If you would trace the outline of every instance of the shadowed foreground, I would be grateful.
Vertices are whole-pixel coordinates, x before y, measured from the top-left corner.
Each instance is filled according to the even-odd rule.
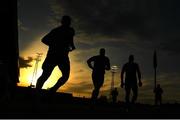
[[[143,104],[138,104],[132,105],[128,110],[125,106],[123,102],[120,102],[116,104],[109,103],[100,98],[96,104],[92,104],[89,99],[85,98],[81,98],[73,97],[71,94],[63,93],[50,94],[47,90],[43,90],[38,92],[36,89],[19,87],[16,91],[16,94],[10,99],[5,101],[1,100],[0,114],[1,118],[180,118],[179,112],[180,110],[180,105],[178,104],[165,104],[160,107],[156,106],[149,105]]]

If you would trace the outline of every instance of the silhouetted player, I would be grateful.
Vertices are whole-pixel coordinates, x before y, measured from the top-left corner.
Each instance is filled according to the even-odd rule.
[[[100,50],[100,55],[94,56],[88,59],[87,62],[88,66],[93,70],[92,73],[92,79],[94,87],[94,89],[92,93],[92,100],[96,100],[98,96],[100,88],[101,88],[104,82],[104,78],[105,70],[110,70],[110,65],[109,58],[105,56],[105,50],[106,49],[102,48]]]
[[[62,25],[54,29],[44,37],[43,36],[42,42],[50,47],[49,48],[49,49],[45,60],[42,66],[43,72],[41,76],[39,78],[37,82],[36,87],[37,89],[41,89],[44,83],[49,77],[51,74],[51,73],[55,67],[56,66],[58,66],[62,73],[62,76],[55,85],[51,88],[50,87],[50,91],[55,92],[56,92],[59,87],[63,85],[68,80],[70,72],[70,63],[68,55],[69,52],[75,49],[75,47],[73,41],[73,37],[75,34],[74,28],[70,27],[71,23],[71,18],[68,16],[63,16],[61,22]]]
[[[112,100],[112,102],[115,103],[116,103],[118,94],[117,88],[114,88],[111,92],[113,102]]]
[[[163,91],[161,87],[160,88],[160,84],[159,83],[155,89],[154,88],[155,98],[155,105],[158,105],[158,102],[160,106],[162,103],[162,97]]]
[[[134,103],[137,99],[138,92],[137,77],[138,75],[139,84],[140,88],[142,86],[141,77],[140,69],[139,68],[138,64],[134,62],[134,57],[135,56],[131,55],[129,57],[129,62],[125,64],[124,65],[121,72],[121,85],[122,89],[124,85],[125,85],[125,92],[126,92],[125,99],[126,103],[129,103],[129,99],[131,90],[131,88],[133,92],[133,96],[131,102]],[[124,72],[125,74],[125,84],[124,83]]]

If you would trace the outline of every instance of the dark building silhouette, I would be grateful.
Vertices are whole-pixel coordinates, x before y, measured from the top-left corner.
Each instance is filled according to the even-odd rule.
[[[18,41],[18,36],[17,17],[17,0],[4,0],[2,1],[1,2],[0,12],[1,18],[0,20],[1,24],[1,31],[0,36],[1,34],[0,53],[0,86],[1,92],[0,96],[5,96],[3,95],[8,93],[7,92],[12,95],[15,90],[16,86],[16,85],[19,81],[19,75],[18,60],[19,56]]]

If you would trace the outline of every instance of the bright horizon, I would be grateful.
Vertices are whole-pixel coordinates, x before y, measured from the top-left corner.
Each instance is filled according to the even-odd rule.
[[[81,63],[77,63],[75,59],[76,59],[76,54],[78,54],[78,52],[73,52],[69,55],[71,62],[71,71],[69,79],[66,83],[66,84],[61,87],[57,92],[63,92],[72,93],[73,96],[80,97],[85,97],[90,98],[93,87],[90,68],[87,67],[86,60]],[[34,58],[38,57],[36,53],[43,53],[41,60],[38,64],[37,74],[36,79],[33,79],[33,85],[35,85],[38,79],[42,72],[41,66],[46,56],[46,53],[48,49],[49,48],[42,43],[41,42],[41,37],[39,37],[32,43],[27,48],[27,49],[21,52],[21,56],[31,56]],[[141,90],[146,89],[147,85],[148,87],[152,87],[145,91],[147,95],[146,96],[144,91],[144,93],[140,91],[139,96],[137,102],[153,104],[154,95],[151,90],[153,89],[154,84],[154,80],[151,80],[151,81],[142,79],[143,85],[143,87],[138,89]],[[35,64],[35,60],[34,59],[31,63],[32,67],[25,68],[21,68],[20,71],[20,83],[18,83],[18,86],[28,87],[31,83]],[[109,96],[111,85],[112,76],[111,71],[106,71],[105,77],[105,81],[100,91],[99,98],[102,94],[102,96],[106,96],[107,98],[111,97]],[[45,83],[42,89],[47,89],[53,86],[61,76],[61,72],[57,66],[56,66],[48,80]],[[114,78],[115,84],[114,84],[118,89],[119,94],[118,96],[118,100],[123,101],[124,101],[124,89],[120,88],[120,73],[121,69],[119,65],[118,68],[117,73],[115,73],[115,80]],[[84,83],[85,81],[86,85],[87,83],[89,88],[83,88],[82,92],[78,90],[78,86],[80,86],[80,83]],[[164,100],[167,102],[175,102],[175,100]],[[86,72],[86,73],[75,75],[73,75],[79,73],[87,71]],[[83,68],[79,72],[76,68]],[[97,51],[94,55],[98,54],[98,49]],[[76,79],[78,80],[80,81],[76,81]],[[27,58],[28,57],[24,58],[27,59]],[[140,95],[145,95],[143,96]]]

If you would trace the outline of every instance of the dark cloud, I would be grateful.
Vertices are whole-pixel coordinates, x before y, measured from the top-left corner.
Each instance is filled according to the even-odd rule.
[[[25,68],[32,67],[32,65],[30,64],[33,60],[33,58],[32,57],[28,57],[28,59],[26,59],[20,56],[19,59],[19,67],[21,68]]]
[[[180,1],[176,0],[171,1],[167,0],[97,0],[85,0],[87,1],[79,0],[74,1],[72,0],[54,0],[56,1],[53,5],[61,9],[54,9],[55,16],[61,16],[63,12],[63,14],[68,14],[72,16],[73,20],[73,25],[75,28],[78,38],[77,48],[84,51],[79,53],[78,61],[85,61],[89,56],[93,55],[87,50],[97,49],[97,52],[93,54],[95,55],[98,54],[98,48],[103,47],[107,48],[107,55],[111,58],[111,63],[122,66],[122,64],[126,62],[129,54],[133,54],[137,57],[136,61],[140,64],[142,70],[143,76],[153,76],[152,60],[154,48],[158,51],[158,70],[164,73],[173,72],[179,70],[179,68],[176,64],[180,58],[179,54],[180,52],[179,42],[180,36],[180,26],[179,22],[180,18],[180,9],[178,6]],[[57,10],[60,10],[61,12],[57,14]],[[167,54],[170,53],[170,56],[167,56]]]
[[[18,24],[19,36],[18,34],[19,40],[19,47],[20,51],[22,51],[26,49],[32,42],[36,40],[37,36],[42,35],[48,32],[50,28],[49,29],[48,23],[48,19],[51,15],[50,7],[49,4],[50,0],[29,0],[31,1],[18,0]]]
[[[127,30],[132,30],[137,28],[143,26],[144,22],[143,21],[143,16],[142,16],[134,10],[132,2],[127,2],[123,0],[99,0],[101,1],[89,0],[85,1],[81,0],[74,1],[70,0],[70,1],[61,0],[57,0],[57,4],[55,5],[59,4],[61,6],[60,7],[64,8],[64,14],[68,14],[72,15],[75,19],[75,27],[76,25],[76,21],[78,25],[77,27],[84,32],[88,33],[89,34],[98,34],[114,36],[119,36]]]
[[[179,41],[174,40],[173,43],[167,46],[167,44],[172,42],[168,37],[175,37],[175,39],[179,39],[179,33],[180,27],[179,23],[180,17],[178,3],[180,3],[178,0],[168,1],[170,0],[97,0],[85,0],[87,1],[79,0],[74,1],[72,0],[54,0],[56,1],[54,5],[60,7],[64,14],[70,14],[74,19],[74,26],[80,31],[85,33],[89,35],[94,35],[98,34],[102,36],[107,36],[115,38],[120,38],[126,34],[130,32],[138,36],[137,42],[141,42],[147,40],[155,43],[153,47],[159,47],[162,49],[166,49],[172,51],[179,51],[179,47],[174,45]],[[56,17],[63,14],[58,14],[54,11],[56,13]]]
[[[28,28],[24,26],[20,20],[18,20],[18,26],[19,30],[26,31],[28,31]]]
[[[180,42],[180,36],[171,36],[173,37],[169,38],[169,41],[165,41],[161,44],[162,46],[161,47],[162,49],[167,51],[167,53],[172,54],[179,54],[180,52],[180,46],[179,48]],[[176,38],[173,38],[174,37]]]
[[[85,0],[87,1],[79,0],[74,1],[72,0],[40,0],[36,1],[34,0],[25,2],[20,0],[18,2],[18,16],[20,21],[19,24],[20,31],[19,36],[20,49],[23,50],[34,40],[34,38],[40,34],[50,31],[50,27],[48,21],[53,21],[59,24],[60,19],[62,15],[67,14],[71,15],[73,18],[73,25],[76,29],[76,34],[84,34],[88,37],[95,36],[105,36],[108,38],[118,38],[116,39],[124,38],[130,43],[134,38],[138,44],[145,41],[153,42],[151,48],[158,48],[178,53],[180,48],[176,45],[179,43],[180,34],[179,36],[180,26],[179,22],[180,18],[180,10],[179,6],[180,1],[176,0],[171,1],[169,0],[97,0]],[[81,41],[87,41],[91,42],[101,40],[94,38],[93,40],[89,38]],[[127,39],[126,36],[129,36],[129,33],[133,33],[132,39]],[[30,30],[27,32],[26,30]],[[108,40],[111,41],[111,39]]]

